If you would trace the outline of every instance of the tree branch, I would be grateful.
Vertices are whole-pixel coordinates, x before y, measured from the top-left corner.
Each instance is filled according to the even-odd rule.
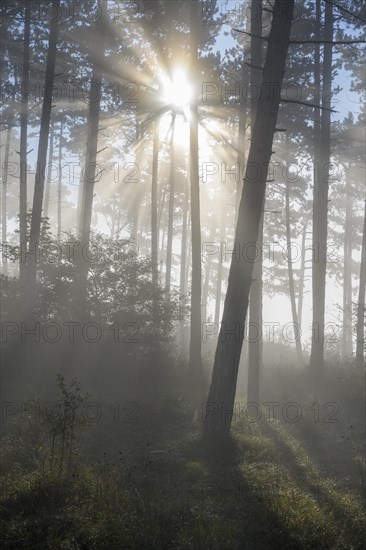
[[[325,0],[325,3],[327,3],[333,6],[337,9],[343,12],[360,21],[365,24],[366,24],[366,19],[363,18],[345,8],[341,6],[336,3],[329,0]]]
[[[335,110],[330,108],[324,107],[320,105],[311,104],[311,103],[304,102],[297,100],[292,100],[281,98],[281,102],[288,103],[297,104],[313,108],[317,108],[322,110],[329,111],[333,113],[337,113],[338,111]]]
[[[341,41],[313,40],[303,40],[299,41],[295,40],[290,40],[290,44],[302,45],[303,44],[322,44],[343,45],[364,44],[366,44],[366,40],[361,40]]]
[[[258,35],[250,33],[250,32],[245,31],[233,28],[232,30],[236,32],[238,32],[246,35],[252,37],[266,41],[268,41],[268,37]]]

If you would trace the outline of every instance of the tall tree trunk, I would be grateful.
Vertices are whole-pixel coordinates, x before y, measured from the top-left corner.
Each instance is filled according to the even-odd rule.
[[[333,5],[326,2],[325,9],[324,38],[325,42],[324,49],[322,99],[323,110],[321,116],[320,142],[319,147],[320,152],[317,188],[315,194],[317,203],[314,222],[314,237],[313,282],[313,329],[310,364],[310,368],[314,382],[323,376],[324,368],[324,335],[325,313],[326,267],[326,259],[328,212],[329,168],[331,149],[330,143],[331,117],[332,57],[333,21]],[[319,249],[319,257],[316,256]]]
[[[86,150],[82,197],[83,201],[81,211],[81,250],[86,250],[90,241],[91,224],[95,181],[97,162],[96,164],[100,113],[101,93],[102,80],[101,71],[102,61],[104,53],[104,46],[102,43],[101,48],[101,59],[94,61],[91,80],[90,95],[88,118],[88,130]],[[77,290],[80,299],[79,301],[80,311],[85,311],[87,296],[88,262],[80,257],[79,274],[79,287]],[[97,33],[101,36],[102,33]],[[97,25],[99,28],[99,21]]]
[[[19,201],[19,237],[20,251],[23,247],[26,251],[27,241],[27,142],[28,120],[28,100],[29,78],[30,52],[30,34],[31,12],[31,6],[28,1],[25,5],[24,36],[23,65],[23,81],[22,100],[20,118],[20,178]],[[23,302],[26,280],[26,264],[23,260],[21,254],[19,260],[20,280],[20,286]]]
[[[237,182],[236,197],[236,209],[235,220],[237,220],[241,195],[242,193],[243,182],[242,175],[244,172],[246,157],[246,151],[247,145],[246,141],[247,121],[247,103],[246,92],[248,88],[248,82],[249,68],[246,63],[247,53],[246,48],[243,48],[243,58],[241,70],[241,92],[240,101],[239,118],[238,141],[238,149],[239,177]],[[247,30],[249,26],[247,23]]]
[[[261,334],[263,325],[262,312],[262,286],[263,270],[262,266],[263,232],[264,215],[262,212],[257,244],[261,256],[254,262],[253,277],[250,293],[249,310],[249,316],[250,326],[255,327],[254,339],[250,336],[248,343],[248,381],[247,398],[248,402],[260,403],[260,391],[263,356],[263,339]],[[251,47],[251,87],[259,89],[262,79],[261,71],[255,67],[262,67],[262,41],[260,37],[262,36],[262,0],[252,0]],[[251,119],[251,129],[253,130],[257,113],[257,102],[252,102]]]
[[[217,327],[218,326],[220,319],[221,300],[222,290],[223,266],[222,248],[220,247],[217,271],[216,291],[215,304],[215,312],[214,321]],[[226,225],[226,218],[227,212],[226,203],[223,202],[221,212],[220,235],[220,243],[225,243]]]
[[[201,254],[200,198],[199,177],[199,154],[198,131],[198,88],[197,84],[198,74],[196,67],[198,56],[198,27],[199,21],[198,17],[199,13],[197,0],[191,0],[190,5],[190,68],[192,79],[192,83],[194,83],[194,94],[190,109],[191,120],[190,121],[190,175],[191,197],[192,261],[191,292],[191,315],[190,338],[190,369],[200,378],[202,369],[201,348],[201,279],[202,275]]]
[[[30,296],[34,295],[34,289],[36,281],[36,277],[37,265],[36,258],[33,254],[40,240],[41,222],[45,177],[45,169],[47,158],[47,154],[52,103],[52,95],[48,92],[53,89],[55,70],[56,53],[60,4],[60,0],[53,0],[52,7],[52,15],[46,66],[45,85],[42,110],[39,141],[37,159],[34,192],[30,234],[29,245],[29,251],[31,255],[28,258],[28,268],[29,266],[28,280],[30,287]]]
[[[158,173],[159,151],[159,119],[157,118],[154,123],[153,130],[153,148],[152,171],[151,203],[151,248],[152,270],[152,283],[155,290],[158,284],[158,217],[157,219],[158,211]]]
[[[352,207],[350,183],[348,180],[346,174],[346,182],[345,186],[346,196],[346,206],[345,227],[344,242],[343,265],[343,306],[342,355],[343,358],[348,358],[353,355],[352,334],[352,262]],[[350,170],[350,166],[348,166],[348,170]]]
[[[164,196],[163,199],[161,209],[161,214],[160,225],[162,225],[162,233],[161,242],[160,255],[162,260],[163,260],[165,256],[165,261],[166,259],[166,250],[165,243],[167,231],[168,215],[168,213],[164,207],[164,203],[166,202],[166,196]]]
[[[8,166],[10,150],[10,143],[11,137],[12,127],[10,122],[8,122],[7,134],[6,135],[5,150],[3,167],[2,184],[2,206],[1,210],[2,216],[2,247],[3,251],[2,258],[3,268],[3,272],[6,277],[7,274],[7,260],[5,256],[5,250],[7,239],[7,209],[8,175]]]
[[[272,25],[268,43],[268,48],[263,73],[263,82],[277,84],[273,86],[265,86],[259,99],[256,119],[254,125],[237,225],[235,239],[241,246],[258,241],[259,229],[264,203],[267,176],[280,101],[280,95],[284,76],[292,22],[294,0],[288,0],[285,17],[283,13],[283,0],[275,0]],[[204,419],[204,429],[206,433],[226,434],[230,429],[236,389],[237,375],[244,335],[244,326],[248,305],[253,268],[253,262],[242,255],[239,262],[232,259],[222,321],[215,357],[211,384],[206,407],[206,415]],[[259,176],[253,181],[248,167],[253,165],[261,168]]]
[[[299,321],[296,307],[295,286],[291,253],[291,231],[290,208],[290,185],[288,180],[286,178],[286,237],[287,245],[288,267],[289,290],[291,306],[292,317],[294,328],[294,333],[298,363],[301,367],[304,363],[303,358],[302,349],[300,337],[301,337],[301,327],[299,327]],[[296,331],[298,327],[300,330]]]
[[[80,174],[79,178],[78,197],[77,209],[76,218],[76,234],[77,238],[81,241],[82,227],[82,218],[84,198],[84,187],[83,182],[86,158],[86,152],[87,148],[86,146],[82,156],[80,159]]]
[[[142,162],[144,145],[143,144],[144,139],[144,135],[141,124],[138,118],[138,114],[136,112],[136,142],[135,155],[136,163],[138,171],[138,182],[134,190],[134,194],[131,205],[131,226],[130,239],[135,241],[137,244],[138,240],[138,236],[140,212],[140,208],[142,188]]]
[[[191,258],[192,258],[191,254],[187,254],[186,265],[186,269],[184,279],[184,284],[185,292],[188,293],[190,289],[189,284],[189,275],[191,267]],[[192,233],[187,231],[187,250],[190,250],[191,244],[191,235]],[[191,217],[189,211],[188,214],[187,227],[190,228],[191,226]]]
[[[365,364],[365,298],[366,276],[366,199],[365,201],[363,235],[362,242],[361,261],[359,283],[359,292],[357,308],[357,317],[356,332],[357,336],[356,353],[356,366],[361,369]]]
[[[182,230],[180,264],[180,294],[182,298],[186,292],[185,277],[186,273],[187,255],[187,222],[188,218],[189,196],[188,191],[185,185],[184,190],[183,204],[182,221]]]
[[[302,321],[303,300],[304,294],[305,269],[306,267],[306,235],[308,223],[308,220],[306,220],[304,226],[302,234],[301,253],[301,261],[299,283],[298,308],[298,321],[301,327]]]
[[[58,219],[57,225],[58,229],[57,232],[57,236],[59,240],[61,239],[62,223],[62,212],[61,208],[62,202],[62,151],[63,129],[63,123],[61,122],[60,130],[59,143],[59,163],[58,168],[59,172],[58,177],[58,182],[57,205],[57,221]]]
[[[167,240],[166,269],[166,278],[165,287],[167,292],[170,292],[171,283],[172,261],[173,235],[174,209],[175,190],[176,168],[177,170],[176,161],[175,132],[175,115],[173,115],[172,124],[172,129],[170,149],[170,162],[169,185],[169,198],[168,217]]]
[[[51,120],[50,129],[49,152],[48,159],[47,172],[47,176],[45,189],[44,210],[44,217],[48,217],[49,212],[50,194],[52,178],[52,165],[53,159],[54,137],[54,119]]]
[[[202,302],[204,307],[203,322],[207,322],[207,312],[208,300],[209,288],[210,276],[212,261],[212,254],[209,254],[208,258],[206,258],[206,262],[205,275],[202,296]],[[213,243],[215,236],[215,227],[214,222],[212,219],[209,237],[209,243]]]

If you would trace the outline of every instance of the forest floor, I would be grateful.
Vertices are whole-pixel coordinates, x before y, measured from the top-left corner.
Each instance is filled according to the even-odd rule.
[[[26,462],[33,440],[27,436],[25,425],[8,427],[2,440],[0,527],[2,548],[77,549],[210,549],[215,550],[256,549],[363,549],[366,530],[364,462],[359,451],[360,428],[347,422],[315,422],[313,409],[296,423],[266,417],[254,423],[241,416],[235,419],[231,437],[222,442],[204,443],[200,436],[201,423],[191,403],[180,396],[170,395],[159,401],[146,401],[140,406],[138,422],[101,422],[81,435],[79,463],[66,473],[50,473],[45,460],[35,468]]]

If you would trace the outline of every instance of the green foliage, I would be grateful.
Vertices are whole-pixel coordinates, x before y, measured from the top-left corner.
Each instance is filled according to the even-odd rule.
[[[55,466],[53,475],[45,475],[40,465],[20,465],[9,490],[10,476],[1,476],[4,483],[0,505],[2,513],[0,525],[4,547],[18,549],[34,547],[107,549],[111,548],[162,549],[266,549],[270,548],[355,550],[363,548],[363,535],[366,523],[361,491],[336,483],[332,468],[336,454],[341,452],[348,469],[348,460],[339,444],[339,430],[326,433],[328,453],[318,454],[316,434],[320,426],[306,420],[302,430],[278,420],[270,422],[266,419],[256,424],[240,417],[235,423],[233,436],[218,446],[200,440],[198,423],[192,423],[193,410],[188,396],[170,391],[160,400],[152,399],[142,407],[145,413],[137,430],[124,431],[121,425],[108,426],[111,444],[101,449],[99,435],[85,432],[91,438],[96,437],[94,452],[85,445],[83,458],[68,471],[66,452],[61,479]],[[63,439],[70,441],[74,432],[74,446],[85,426],[73,421],[73,412],[85,402],[76,379],[67,384],[63,378],[58,377],[58,402],[62,408],[59,424],[53,426],[58,438],[58,467]],[[21,447],[24,441],[14,439],[11,445]],[[351,392],[347,398],[351,401],[355,397]],[[50,446],[48,441],[47,451],[50,458]],[[303,430],[309,431],[307,438]]]

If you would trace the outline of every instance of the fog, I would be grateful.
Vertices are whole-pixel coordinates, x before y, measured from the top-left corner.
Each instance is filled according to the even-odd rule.
[[[1,332],[0,539],[4,548],[259,549],[284,548],[362,549],[366,523],[365,387],[366,186],[365,157],[365,7],[363,1],[167,0],[28,1],[3,2],[1,40]]]

